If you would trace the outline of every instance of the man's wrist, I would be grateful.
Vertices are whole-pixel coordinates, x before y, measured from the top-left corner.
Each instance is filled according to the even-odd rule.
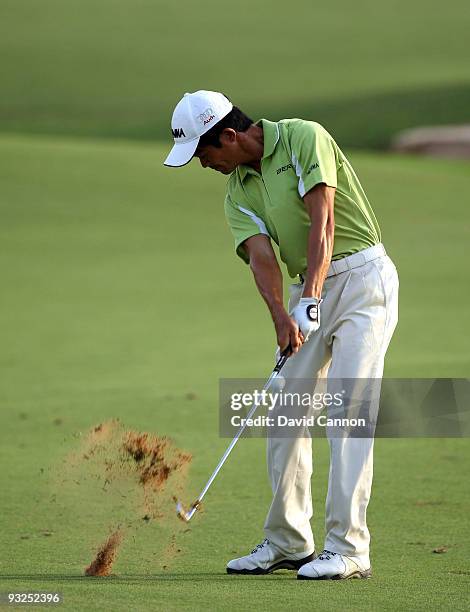
[[[322,289],[317,286],[311,285],[307,285],[307,283],[304,287],[304,289],[301,297],[304,298],[313,298],[320,299],[321,297],[321,290]]]
[[[284,304],[281,302],[276,302],[271,305],[271,314],[274,321],[284,318],[288,313],[285,309]]]

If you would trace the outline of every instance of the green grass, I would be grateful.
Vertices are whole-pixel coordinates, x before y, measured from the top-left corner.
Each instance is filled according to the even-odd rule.
[[[188,532],[178,523],[143,525],[125,542],[112,579],[86,579],[81,576],[95,546],[112,525],[103,511],[103,494],[94,493],[94,484],[65,484],[55,503],[51,498],[64,456],[77,445],[76,435],[102,420],[118,416],[127,426],[172,436],[177,445],[194,453],[187,500],[198,492],[228,442],[218,438],[217,399],[219,377],[264,377],[271,367],[274,338],[265,307],[255,291],[248,268],[235,258],[222,210],[224,179],[193,164],[180,172],[162,168],[166,145],[12,136],[0,137],[2,279],[1,326],[1,437],[0,590],[61,590],[68,610],[227,609],[382,609],[468,609],[470,492],[464,477],[470,467],[469,440],[377,440],[374,493],[369,512],[373,541],[373,581],[324,584],[297,583],[289,572],[261,578],[237,578],[223,574],[226,560],[247,551],[262,538],[262,525],[269,498],[262,439],[242,441],[207,498],[206,512],[195,519]],[[400,324],[389,351],[387,376],[469,376],[467,337],[469,286],[464,278],[469,179],[467,163],[349,152],[381,222],[385,244],[397,264],[401,281]],[[324,440],[318,440],[315,448],[314,527],[319,548],[322,544],[327,452]],[[174,528],[182,552],[163,570],[159,553]],[[433,548],[447,546],[446,554],[433,554]]]
[[[0,56],[3,92],[0,101],[0,130],[143,138],[168,137],[171,110],[184,92],[202,88],[222,90],[254,116],[308,116],[327,124],[343,143],[362,147],[387,145],[395,130],[410,126],[438,122],[453,123],[467,121],[470,96],[468,31],[470,18],[466,0],[454,0],[441,9],[423,0],[398,0],[378,5],[376,1],[319,3],[300,0],[293,8],[280,0],[252,2],[241,0],[234,4],[208,0],[202,5],[188,2],[181,11],[179,5],[164,1],[78,0],[3,0],[0,10]]]

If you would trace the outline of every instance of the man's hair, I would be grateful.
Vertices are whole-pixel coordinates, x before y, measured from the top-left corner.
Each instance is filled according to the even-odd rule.
[[[233,129],[238,132],[245,132],[253,123],[253,121],[237,107],[233,106],[232,110],[207,132],[201,136],[198,144],[198,148],[210,145],[219,148],[222,146],[219,139],[220,135],[224,129],[229,128]]]

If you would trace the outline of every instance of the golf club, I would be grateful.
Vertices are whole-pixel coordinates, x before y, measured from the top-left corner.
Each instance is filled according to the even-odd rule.
[[[198,497],[191,505],[188,510],[185,510],[181,502],[175,499],[177,516],[185,522],[189,522],[201,505],[202,500],[239,439],[246,427],[246,420],[250,419],[254,414],[260,403],[254,403],[245,420],[238,430],[202,491]],[[290,344],[281,354],[269,378],[265,384],[263,390],[267,391],[282,369],[292,352]]]

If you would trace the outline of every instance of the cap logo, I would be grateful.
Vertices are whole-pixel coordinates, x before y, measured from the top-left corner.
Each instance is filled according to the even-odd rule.
[[[202,124],[205,125],[207,124],[215,118],[212,108],[209,107],[202,113],[197,117]]]
[[[174,138],[186,137],[183,129],[181,128],[176,128],[171,130]]]

